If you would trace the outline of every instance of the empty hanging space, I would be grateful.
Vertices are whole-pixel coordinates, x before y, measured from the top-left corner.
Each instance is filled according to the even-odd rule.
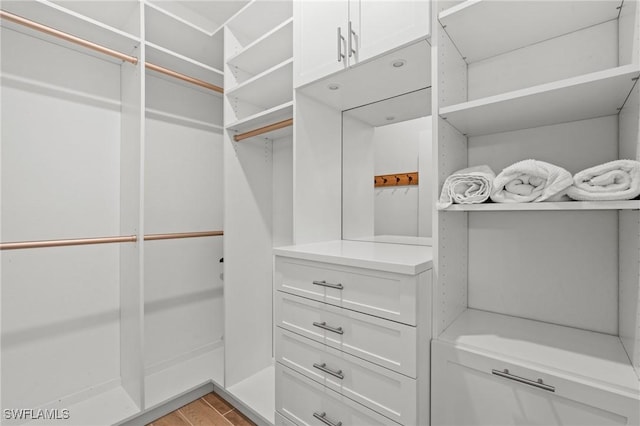
[[[640,368],[640,349],[637,336],[640,228],[640,199],[610,199],[594,193],[593,198],[577,202],[563,195],[578,172],[616,160],[640,160],[638,149],[638,116],[640,93],[638,87],[637,4],[633,2],[524,2],[468,1],[440,12],[438,36],[439,116],[437,125],[438,191],[453,172],[469,167],[487,165],[497,174],[520,161],[531,159],[550,164],[569,183],[549,194],[550,200],[539,202],[507,202],[497,197],[478,204],[456,204],[438,209],[436,222],[439,241],[437,322],[438,336],[433,346],[433,382],[442,391],[434,394],[434,422],[449,424],[497,424],[521,421],[528,424],[634,424],[638,422],[638,372]]]
[[[144,350],[145,404],[147,409],[159,406],[182,394],[212,382],[223,387],[223,340],[224,328],[223,307],[222,164],[222,31],[207,31],[215,25],[191,20],[196,13],[172,3],[146,3],[146,71],[145,80],[144,221],[145,240],[144,261]],[[155,65],[172,72],[159,72]]]
[[[136,186],[135,173],[124,166],[121,157],[127,146],[139,147],[139,136],[129,124],[136,112],[122,106],[131,99],[139,97],[138,32],[139,15],[136,1],[120,2],[114,6],[118,19],[99,25],[89,17],[101,15],[99,4],[69,5],[80,7],[78,12],[52,2],[2,2],[2,243],[28,241],[37,242],[29,248],[2,251],[2,407],[6,409],[24,408],[58,410],[60,416],[69,415],[64,424],[111,424],[137,413],[141,405],[139,394],[130,383],[133,375],[121,355],[130,349],[120,329],[131,324],[122,316],[131,313],[121,299],[124,284],[138,272],[121,265],[121,254],[136,249],[136,230],[127,226],[127,220],[138,213],[125,211],[127,193],[120,188],[124,181]],[[32,23],[6,18],[5,12],[17,15]]]

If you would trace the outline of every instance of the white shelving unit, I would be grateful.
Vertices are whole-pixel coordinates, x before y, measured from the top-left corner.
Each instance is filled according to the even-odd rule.
[[[248,409],[263,422],[273,424],[275,407],[272,329],[273,325],[272,288],[272,249],[274,245],[291,243],[293,131],[291,126],[261,134],[236,142],[233,137],[293,118],[292,1],[255,1],[251,2],[228,21],[225,30],[225,139],[225,310],[225,387],[230,396]],[[251,267],[247,268],[247,259],[251,259]]]
[[[441,209],[441,211],[546,211],[587,210],[640,210],[640,200],[630,200],[628,201],[592,201],[594,202],[580,201],[552,202],[528,203],[493,203],[471,204],[454,204],[445,209]]]
[[[222,236],[144,241],[146,235],[222,230],[222,94],[144,67],[149,62],[189,78],[223,86],[223,22],[246,3],[220,3],[220,10],[205,10],[188,2],[91,1],[3,1],[1,9],[138,59],[130,63],[2,19],[2,242],[51,240],[111,236],[135,237],[138,242],[2,251],[2,289],[3,297],[2,314],[2,408],[69,409],[68,425],[115,424],[212,385],[224,386],[222,263]],[[25,171],[31,176],[28,183],[18,177]]]
[[[435,341],[432,347],[434,396],[432,421],[443,423],[501,423],[517,417],[521,423],[578,423],[616,421],[622,424],[635,424],[640,407],[640,341],[637,334],[640,318],[639,290],[640,200],[455,205],[437,211],[434,221],[434,271],[436,283]],[[438,24],[434,30],[434,110],[439,112],[434,131],[434,156],[437,160],[438,192],[448,176],[456,170],[484,163],[497,172],[516,161],[531,158],[556,164],[573,173],[595,165],[622,158],[640,159],[637,146],[640,96],[638,85],[638,6],[636,2],[508,2],[472,0],[445,9],[447,2],[438,2]],[[542,384],[557,384],[553,394]]]
[[[459,131],[467,136],[482,135],[593,118],[616,114],[621,109],[640,75],[640,67],[636,65],[626,65],[581,76],[454,105],[440,109],[440,115]]]

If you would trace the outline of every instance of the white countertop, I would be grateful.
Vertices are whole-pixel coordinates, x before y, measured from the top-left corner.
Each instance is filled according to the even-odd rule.
[[[274,248],[273,253],[280,256],[364,268],[404,274],[415,275],[432,268],[432,262],[433,256],[432,247],[359,241],[337,240],[324,242]]]

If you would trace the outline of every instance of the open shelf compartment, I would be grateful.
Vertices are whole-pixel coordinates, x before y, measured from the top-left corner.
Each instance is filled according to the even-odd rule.
[[[561,1],[510,1],[468,0],[439,13],[439,20],[467,63],[472,63],[565,34],[618,18],[622,1],[591,1],[583,2]]]

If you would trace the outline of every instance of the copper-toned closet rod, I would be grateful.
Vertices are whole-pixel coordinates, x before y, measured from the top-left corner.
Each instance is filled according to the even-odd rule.
[[[223,94],[223,88],[199,79],[194,78],[160,66],[147,62],[145,64],[146,68],[181,80],[186,82],[206,88]]]
[[[138,58],[117,51],[70,34],[63,32],[53,28],[30,20],[3,10],[0,10],[0,17],[7,20],[24,26],[79,45],[90,49],[122,60],[134,64],[138,64]]]
[[[39,248],[97,244],[135,242],[138,238],[134,235],[128,236],[102,237],[91,238],[55,240],[33,241],[0,243],[0,250],[9,250]],[[207,231],[203,232],[176,233],[160,234],[152,234],[144,236],[144,240],[156,240],[216,236],[222,236],[224,231]]]
[[[293,118],[285,120],[275,123],[250,131],[234,135],[233,139],[237,142],[242,140],[256,136],[293,125]]]

